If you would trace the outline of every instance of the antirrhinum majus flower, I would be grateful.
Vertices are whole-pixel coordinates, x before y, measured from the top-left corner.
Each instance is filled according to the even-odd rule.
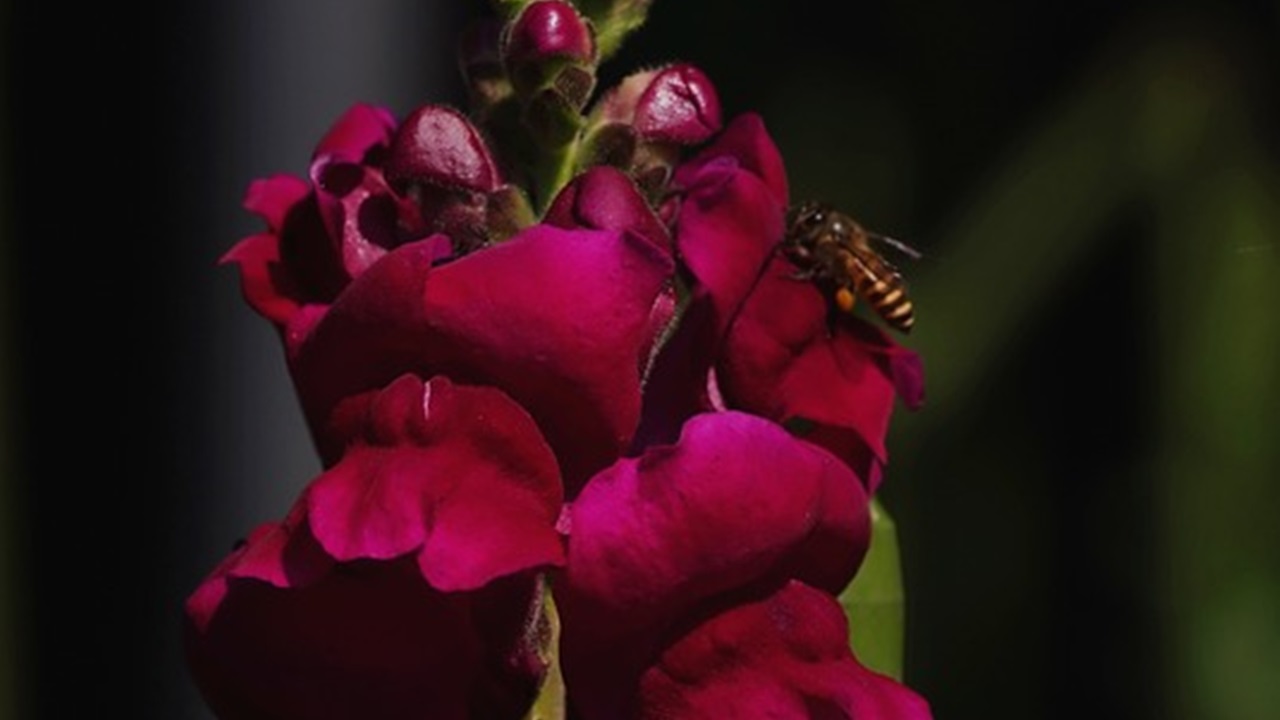
[[[261,527],[203,582],[188,602],[189,660],[201,690],[220,718],[524,718],[549,666],[559,662],[572,718],[795,717],[923,720],[928,706],[906,687],[859,664],[847,647],[845,619],[836,600],[858,569],[869,543],[869,503],[887,461],[885,438],[896,397],[916,406],[923,394],[919,359],[869,323],[830,313],[830,302],[778,252],[789,194],[783,161],[758,116],[742,115],[722,130],[720,101],[708,77],[691,64],[674,64],[632,75],[587,105],[597,63],[647,3],[569,3],[506,1],[507,22],[480,25],[460,51],[477,113],[426,104],[397,122],[388,111],[357,105],[320,142],[306,180],[278,176],[252,185],[246,204],[268,224],[226,256],[240,268],[246,300],[281,331],[289,371],[324,466],[282,521]],[[544,602],[553,595],[564,635],[551,647]]]

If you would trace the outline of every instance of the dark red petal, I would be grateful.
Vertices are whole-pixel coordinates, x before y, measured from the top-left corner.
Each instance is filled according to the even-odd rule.
[[[379,151],[388,145],[396,126],[395,117],[387,109],[365,104],[357,104],[348,109],[334,124],[315,149],[312,159],[325,155],[337,155],[354,162],[370,162],[370,151]]]
[[[860,665],[846,644],[846,621],[838,603],[830,595],[793,580],[770,597],[737,606],[697,626],[664,651],[656,664],[641,679],[634,717],[670,720],[699,720],[710,717],[773,718],[852,718],[858,720],[927,720],[932,716],[926,702],[911,690]]]
[[[471,594],[440,594],[423,581],[411,557],[390,562],[347,565],[302,588],[281,588],[253,579],[223,578],[207,581],[225,583],[225,593],[215,613],[203,627],[190,620],[187,627],[187,658],[192,674],[213,711],[222,719],[297,718],[344,720],[357,717],[384,720],[430,717],[466,719],[485,712],[481,687],[492,693],[494,656],[509,649],[487,643],[487,625],[496,619],[475,614],[477,599]],[[533,673],[506,673],[515,694],[529,696],[540,670]],[[519,718],[528,702],[495,717]]]
[[[663,68],[652,80],[636,103],[634,125],[638,135],[647,140],[688,145],[700,143],[719,131],[722,123],[720,102],[715,89],[709,78],[695,66],[683,63]]]
[[[812,283],[795,279],[795,267],[776,257],[735,319],[718,365],[718,381],[728,404],[785,423],[797,418],[839,430],[852,431],[881,463],[886,459],[885,440],[897,390],[887,347],[864,340],[865,331],[854,331],[862,321],[846,316],[839,317],[833,334],[827,329],[828,305]],[[899,365],[911,364],[906,351],[895,352]]]
[[[415,183],[423,183],[444,188],[489,193],[501,186],[501,178],[482,135],[461,112],[445,106],[427,105],[415,111],[401,124],[393,139],[385,170],[387,179],[396,188]]]
[[[582,696],[583,708],[609,708],[671,630],[704,610],[750,589],[796,577],[836,593],[850,580],[867,547],[869,529],[867,497],[849,469],[828,453],[795,439],[775,424],[747,414],[728,412],[697,416],[688,422],[678,445],[650,447],[641,458],[624,460],[594,477],[572,506],[569,563],[564,580],[555,587],[564,612],[563,659],[567,682]]]
[[[309,187],[305,181],[292,175],[280,174],[251,182],[243,202],[245,208],[262,218],[267,224],[269,233],[278,233],[283,226],[287,213],[309,193]]]
[[[404,376],[382,391],[350,400],[340,411],[345,422],[356,422],[365,428],[338,464],[318,478],[305,493],[311,532],[327,553],[337,560],[388,559],[416,552],[424,577],[440,591],[471,590],[518,571],[562,563],[562,547],[554,527],[563,497],[556,462],[529,415],[495,389],[457,386],[440,376],[425,385],[416,377]]]
[[[356,277],[390,250],[401,244],[406,233],[413,230],[419,237],[427,231],[413,204],[394,193],[387,185],[380,171],[331,156],[322,156],[313,162],[310,172],[321,217],[346,278]]]
[[[221,258],[220,263],[234,263],[239,267],[242,294],[246,302],[258,313],[278,326],[284,326],[300,307],[299,293],[295,284],[283,269],[280,262],[278,237],[270,234],[260,234],[243,239]]]
[[[422,243],[402,245],[357,278],[297,349],[292,373],[325,460],[333,462],[348,438],[329,424],[331,411],[340,400],[381,386],[406,371],[425,376],[445,374],[462,381],[497,386],[530,411],[558,456],[570,495],[594,471],[609,464],[627,446],[638,422],[640,368],[647,359],[646,341],[654,305],[672,272],[671,258],[632,234],[534,226],[509,241],[434,268]]]
[[[669,234],[637,189],[634,182],[627,174],[616,168],[602,165],[593,167],[578,176],[558,194],[546,212],[543,221],[552,226],[570,229],[578,228],[619,231],[631,230],[669,252],[672,245]]]
[[[714,142],[681,167],[675,178],[678,184],[687,185],[686,179],[699,174],[704,166],[726,157],[732,158],[736,164],[760,180],[769,190],[776,205],[785,208],[789,201],[788,183],[784,164],[780,153],[767,132],[760,116],[752,112],[734,117],[724,132],[717,137]]]
[[[776,202],[769,188],[755,175],[743,169],[732,156],[722,155],[714,161],[700,165],[695,173],[682,171],[679,183],[685,190],[675,230],[675,242],[680,254],[713,305],[714,333],[717,338],[722,336],[741,303],[746,297],[783,236],[785,208]]]

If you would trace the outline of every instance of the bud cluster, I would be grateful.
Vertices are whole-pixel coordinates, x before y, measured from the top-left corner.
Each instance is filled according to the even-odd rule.
[[[420,108],[403,124],[392,147],[387,178],[396,186],[413,192],[438,230],[463,234],[472,243],[494,242],[534,221],[531,208],[545,209],[561,188],[592,165],[611,165],[630,175],[651,200],[660,197],[683,148],[703,143],[722,126],[719,99],[707,76],[689,64],[675,64],[632,74],[591,104],[601,59],[618,43],[623,35],[642,21],[648,2],[580,3],[580,8],[562,0],[537,0],[533,2],[497,2],[504,19],[483,19],[466,30],[459,45],[459,64],[472,104],[469,118],[441,105]]]

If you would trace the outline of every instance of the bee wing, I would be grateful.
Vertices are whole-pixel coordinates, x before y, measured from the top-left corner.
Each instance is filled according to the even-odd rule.
[[[923,258],[923,254],[919,251],[907,244],[892,237],[872,232],[867,232],[868,239],[876,243],[892,248],[896,253],[906,257],[913,261],[918,261]]]

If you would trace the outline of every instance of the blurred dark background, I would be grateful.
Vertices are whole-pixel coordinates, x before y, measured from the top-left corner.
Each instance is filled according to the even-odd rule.
[[[926,253],[908,269],[919,319],[909,343],[925,356],[930,401],[895,424],[884,502],[898,520],[908,591],[907,681],[930,699],[938,718],[1104,717],[1239,720],[1280,717],[1280,146],[1280,3],[1256,1],[962,3],[656,1],[650,22],[603,71],[606,84],[634,67],[680,58],[700,65],[718,85],[727,112],[760,111],[786,157],[794,197],[823,197]],[[116,710],[134,717],[207,718],[181,662],[178,627],[183,597],[253,524],[279,516],[317,469],[272,331],[241,303],[234,273],[216,259],[259,224],[238,206],[246,183],[271,172],[303,172],[314,142],[351,102],[379,102],[402,114],[421,102],[460,102],[451,38],[480,0],[292,0],[64,5],[18,0],[0,5],[5,53],[0,121],[0,569],[0,718],[60,718]]]

